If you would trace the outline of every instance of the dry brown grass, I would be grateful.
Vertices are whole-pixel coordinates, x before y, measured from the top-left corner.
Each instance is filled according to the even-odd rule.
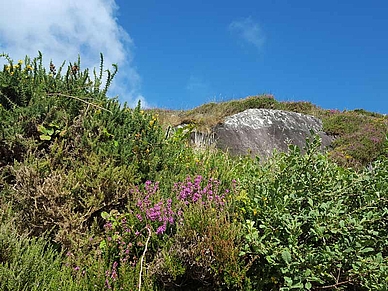
[[[152,109],[152,111],[159,115],[159,120],[164,127],[175,126],[182,124],[195,124],[198,130],[207,131],[214,126],[223,121],[225,117],[241,112],[247,109],[254,108],[281,109],[278,107],[279,102],[274,99],[272,95],[261,95],[257,96],[249,96],[245,98],[217,103],[213,102],[201,105],[201,106],[186,111],[180,110],[172,110]]]

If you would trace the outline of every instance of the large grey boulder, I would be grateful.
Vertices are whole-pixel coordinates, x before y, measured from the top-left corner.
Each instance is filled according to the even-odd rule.
[[[329,146],[334,138],[325,134],[322,129],[322,121],[312,116],[299,113],[278,110],[266,109],[249,109],[239,113],[225,118],[224,122],[216,126],[213,130],[213,139],[217,147],[223,150],[226,150],[233,155],[244,155],[246,154],[257,155],[265,159],[269,157],[273,153],[274,149],[285,152],[288,151],[288,145],[293,144],[303,149],[306,143],[306,138],[311,135],[311,130],[315,133],[320,135],[322,142],[322,148]]]

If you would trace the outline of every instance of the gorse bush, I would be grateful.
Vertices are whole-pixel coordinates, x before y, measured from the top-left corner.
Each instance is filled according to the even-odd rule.
[[[47,93],[49,96],[57,94],[64,97],[68,94],[67,99],[78,99],[79,101],[86,102],[85,98],[88,94],[90,98],[95,99],[99,97],[103,99],[117,71],[117,66],[113,64],[114,72],[106,70],[107,77],[104,85],[103,82],[103,58],[102,53],[99,73],[97,74],[95,70],[93,71],[94,79],[92,82],[88,69],[82,71],[80,59],[76,62],[69,64],[66,72],[62,75],[62,71],[65,64],[64,61],[57,72],[55,65],[51,62],[48,74],[43,65],[43,56],[39,51],[39,56],[32,60],[27,56],[24,61],[20,60],[15,64],[9,56],[4,54],[0,55],[9,62],[4,67],[1,77],[1,84],[0,103],[7,109],[30,105],[37,102],[38,99],[46,98]]]
[[[80,59],[67,65],[45,67],[41,53],[37,58],[16,62],[3,55],[8,62],[0,73],[0,256],[0,290],[386,290],[388,274],[388,215],[387,117],[362,112],[326,112],[308,103],[280,103],[270,95],[249,98],[245,100],[203,105],[181,116],[191,123],[186,129],[173,130],[161,122],[166,117],[162,111],[141,109],[141,103],[133,109],[106,95],[117,69],[104,70],[102,54],[99,71],[82,70]],[[330,155],[319,153],[319,137],[308,140],[304,152],[293,146],[288,153],[277,153],[266,162],[248,157],[233,158],[215,149],[200,150],[189,147],[190,129],[206,126],[206,122],[217,122],[226,114],[236,113],[248,108],[269,108],[296,111],[323,116],[325,130],[337,136]],[[208,118],[208,111],[215,111],[215,119]]]
[[[120,105],[117,100],[107,99],[104,95],[115,73],[109,74],[105,87],[100,90],[103,63],[101,63],[100,75],[92,83],[88,77],[88,71],[80,71],[80,62],[69,66],[66,75],[60,77],[60,70],[55,72],[52,64],[48,75],[42,67],[42,55],[32,61],[37,70],[26,70],[25,74],[32,74],[31,79],[41,80],[39,84],[33,84],[38,88],[27,102],[20,102],[5,91],[6,98],[1,102],[2,138],[0,145],[2,155],[3,175],[16,186],[10,193],[14,206],[21,216],[21,226],[33,231],[36,235],[54,228],[53,236],[60,242],[68,246],[72,243],[81,243],[75,238],[83,233],[101,212],[124,207],[130,196],[129,186],[153,177],[157,171],[161,169],[164,149],[167,143],[155,116],[141,110],[140,105],[133,109]],[[10,168],[5,166],[12,165],[15,159],[20,162]],[[3,74],[10,74],[6,66]],[[20,66],[14,70],[22,70]],[[58,92],[54,89],[63,90]]]
[[[32,148],[49,147],[49,141],[54,141],[54,137],[59,137],[65,134],[65,130],[72,125],[75,118],[83,111],[90,107],[100,107],[98,103],[106,100],[105,93],[111,82],[118,68],[112,73],[108,70],[108,76],[104,89],[99,89],[102,85],[103,71],[103,60],[101,54],[101,62],[100,75],[96,75],[93,83],[90,78],[88,70],[80,71],[80,60],[74,64],[70,64],[65,75],[61,75],[63,64],[57,73],[54,64],[50,65],[50,73],[46,73],[43,63],[42,53],[31,61],[28,57],[14,65],[12,60],[6,55],[1,55],[9,62],[0,73],[0,117],[2,121],[0,131],[2,138],[1,152],[12,162],[14,157],[19,160]]]

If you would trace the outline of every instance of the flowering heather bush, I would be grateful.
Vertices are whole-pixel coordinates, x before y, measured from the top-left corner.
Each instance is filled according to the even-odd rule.
[[[145,193],[141,193],[138,188],[136,190],[135,197],[138,196],[136,212],[141,212],[136,214],[136,218],[141,222],[145,221],[156,227],[156,234],[163,234],[167,229],[168,224],[172,226],[175,220],[175,214],[172,208],[172,199],[162,199],[155,203],[152,203],[153,196],[155,196],[159,190],[159,182],[153,183],[150,181],[146,181],[145,186]],[[142,200],[142,194],[146,194]]]
[[[355,166],[360,167],[369,163],[378,156],[383,153],[384,149],[383,144],[385,144],[388,125],[381,121],[370,121],[359,127],[359,130],[345,135],[337,139],[334,143],[336,147],[331,154],[331,158],[342,165]]]
[[[146,181],[142,191],[137,186],[132,190],[132,194],[135,199],[136,204],[130,208],[129,213],[119,215],[114,211],[115,215],[103,213],[103,218],[108,221],[105,225],[105,229],[109,231],[114,227],[120,227],[126,233],[130,232],[126,222],[129,220],[139,226],[135,231],[140,231],[141,228],[150,227],[156,235],[160,235],[165,233],[169,226],[171,233],[177,220],[182,217],[183,213],[188,206],[198,203],[202,203],[203,205],[220,209],[225,205],[226,197],[230,189],[225,189],[224,193],[220,193],[220,183],[217,179],[211,178],[205,182],[202,176],[198,175],[193,179],[188,176],[184,182],[175,183],[172,190],[172,198],[167,198],[161,197],[159,186],[159,182]]]
[[[226,196],[230,193],[228,189],[221,191],[221,182],[213,178],[206,180],[199,175],[194,178],[188,176],[184,182],[178,182],[174,184],[170,197],[163,197],[159,186],[159,182],[146,181],[143,187],[136,187],[132,189],[133,204],[129,206],[128,212],[120,214],[118,211],[112,211],[111,213],[103,212],[102,215],[106,222],[104,225],[104,239],[100,244],[100,248],[107,264],[114,262],[106,272],[107,281],[106,286],[112,286],[120,276],[120,267],[124,265],[132,267],[133,271],[139,265],[140,259],[146,246],[147,236],[149,230],[150,243],[147,255],[147,261],[152,261],[153,257],[169,238],[176,235],[177,225],[178,221],[180,226],[185,224],[184,217],[184,213],[189,209],[197,205],[206,209],[215,209],[219,210],[225,208]]]
[[[195,178],[187,177],[185,181],[174,184],[173,191],[178,201],[178,212],[176,228],[176,233],[162,251],[155,258],[150,267],[150,272],[156,276],[163,286],[167,288],[177,284],[190,286],[195,289],[205,285],[211,286],[209,290],[215,290],[219,288],[241,288],[245,278],[245,270],[242,266],[242,261],[239,255],[242,234],[239,224],[231,219],[233,212],[229,202],[236,192],[233,181],[231,192],[229,189],[221,190],[221,184],[219,180],[215,179],[204,180],[202,176],[196,176]]]
[[[223,206],[225,203],[225,195],[230,192],[227,188],[224,193],[219,194],[219,189],[220,181],[212,178],[209,179],[206,186],[202,188],[203,177],[199,175],[192,179],[191,177],[187,177],[185,182],[174,183],[174,190],[177,194],[177,199],[181,201],[186,205],[200,201],[204,204],[209,203],[214,203],[215,206]]]
[[[367,114],[358,110],[350,112],[329,111],[330,113],[323,121],[324,131],[337,137],[333,144],[333,149],[330,153],[330,158],[334,161],[341,165],[348,167],[360,168],[375,160],[379,156],[384,154],[385,150],[384,145],[386,141],[386,136],[388,132],[388,121],[384,116],[377,117],[371,114]]]

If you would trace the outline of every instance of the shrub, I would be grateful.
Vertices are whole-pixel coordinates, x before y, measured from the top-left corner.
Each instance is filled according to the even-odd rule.
[[[189,119],[195,122],[217,108],[217,122],[227,113],[256,107],[311,111],[324,116],[326,130],[338,136],[330,158],[317,150],[320,145],[318,139],[309,140],[303,155],[297,147],[291,147],[289,153],[276,154],[267,163],[247,156],[234,158],[215,150],[198,150],[189,147],[188,136],[184,130],[169,134],[164,132],[155,111],[141,109],[140,103],[133,109],[107,97],[106,92],[117,70],[108,71],[107,82],[103,84],[103,57],[99,73],[93,72],[93,82],[88,70],[81,71],[80,60],[70,64],[63,74],[64,63],[57,71],[53,63],[47,71],[43,66],[41,53],[36,59],[15,64],[6,56],[9,63],[0,74],[0,212],[11,206],[12,212],[0,216],[0,289],[7,290],[177,290],[309,290],[327,289],[385,290],[388,276],[387,209],[388,167],[386,146],[387,123],[385,117],[362,112],[323,112],[306,102],[281,104],[268,95],[232,102],[204,106],[188,112]],[[357,171],[341,166],[358,165]],[[367,169],[360,166],[369,162]]]
[[[0,275],[1,276],[0,285],[0,290],[42,290],[38,288],[47,286],[53,283],[58,278],[61,271],[61,255],[47,240],[45,236],[31,239],[25,234],[20,235],[15,230],[15,222],[12,218],[13,212],[2,207],[0,210]]]
[[[238,245],[241,236],[238,225],[230,222],[226,202],[229,191],[222,192],[220,182],[215,179],[204,180],[200,175],[193,179],[189,177],[183,182],[176,183],[172,190],[173,195],[164,199],[158,183],[147,181],[142,189],[134,188],[133,192],[133,203],[129,203],[127,212],[121,214],[114,211],[109,214],[104,211],[103,216],[106,221],[105,226],[105,238],[100,244],[102,255],[107,265],[111,262],[117,262],[117,279],[108,283],[125,288],[132,288],[124,283],[128,275],[128,267],[132,276],[148,263],[149,273],[145,274],[148,279],[155,277],[158,284],[163,288],[170,287],[184,280],[189,280],[199,285],[224,286],[237,286],[242,284],[244,273],[238,257],[239,250]],[[122,268],[126,268],[126,273],[121,272]]]
[[[320,142],[314,141],[307,146],[306,155],[301,155],[297,148],[292,148],[290,153],[279,155],[262,168],[250,173],[246,180],[240,181],[239,207],[245,219],[246,245],[244,253],[247,258],[256,259],[248,273],[255,288],[263,290],[294,290],[328,288],[365,287],[380,289],[387,284],[386,279],[388,268],[386,235],[387,217],[385,213],[388,205],[385,191],[381,191],[382,187],[386,187],[386,164],[377,164],[374,173],[357,174],[351,170],[345,170],[328,161],[326,157],[315,150]]]

